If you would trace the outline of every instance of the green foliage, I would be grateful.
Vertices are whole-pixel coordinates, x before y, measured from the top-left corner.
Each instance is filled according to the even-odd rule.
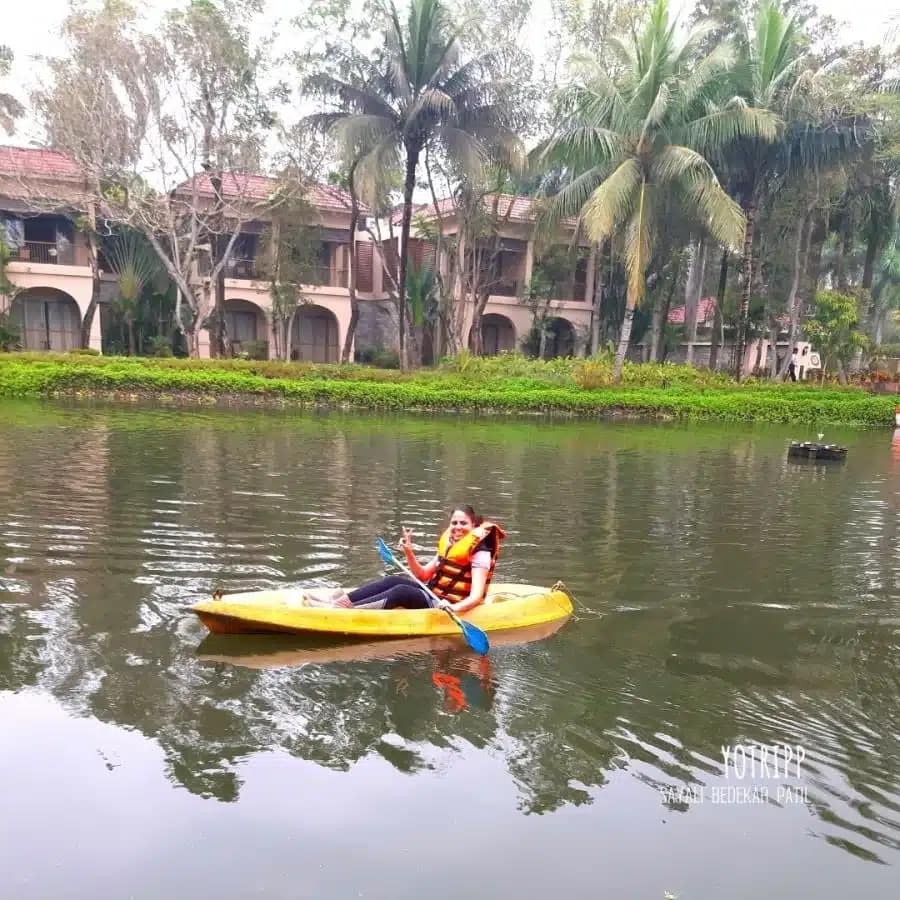
[[[412,318],[412,324],[418,327],[433,323],[437,313],[435,298],[436,283],[435,276],[432,270],[424,266],[410,265],[407,275],[406,291]]]
[[[4,312],[0,312],[0,351],[7,352],[18,349],[20,346],[21,337],[16,324],[12,319],[11,314]]]
[[[356,362],[362,364],[370,365],[377,368],[390,369],[400,369],[399,354],[393,351],[388,351],[381,348],[368,348],[356,352]]]
[[[816,308],[814,318],[805,324],[804,331],[806,335],[813,344],[823,354],[823,361],[826,368],[838,362],[847,367],[857,349],[867,346],[868,341],[859,330],[859,319],[858,302],[856,298],[836,291],[819,291],[816,296]]]
[[[450,371],[412,375],[363,367],[218,360],[214,361],[65,356],[61,354],[19,354],[0,357],[0,396],[42,396],[73,393],[135,395],[164,399],[176,394],[192,397],[257,402],[316,404],[385,409],[440,409],[473,412],[557,412],[580,416],[625,415],[793,423],[813,425],[842,424],[885,426],[893,423],[895,398],[870,395],[856,389],[826,390],[795,386],[749,384],[729,387],[677,384],[678,377],[694,377],[688,367],[674,367],[667,387],[623,385],[614,389],[578,389],[570,361],[514,360],[520,372],[530,373],[530,377],[489,377],[490,368],[477,365],[461,377]]]
[[[156,335],[148,339],[146,346],[146,350],[149,356],[164,358],[170,358],[174,356],[174,352],[171,339],[164,335]]]
[[[251,360],[264,361],[268,359],[269,355],[269,348],[268,341],[262,340],[256,340],[254,341],[247,341],[242,344],[241,358]]]
[[[67,354],[71,356],[79,356],[98,357],[102,354],[97,349],[91,348],[77,348],[67,351]]]

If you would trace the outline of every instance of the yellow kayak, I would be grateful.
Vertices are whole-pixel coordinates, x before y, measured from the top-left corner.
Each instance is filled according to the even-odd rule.
[[[212,633],[326,633],[356,636],[379,637],[459,635],[459,629],[445,612],[436,609],[394,610],[348,609],[318,606],[309,604],[310,590],[289,589],[230,594],[196,603],[192,609]],[[549,588],[518,584],[492,584],[484,602],[461,617],[487,632],[521,628],[566,618],[573,612],[572,600],[559,584]]]

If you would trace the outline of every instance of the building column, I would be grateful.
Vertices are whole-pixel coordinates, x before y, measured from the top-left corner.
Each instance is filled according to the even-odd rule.
[[[587,302],[593,302],[593,293],[594,277],[597,255],[597,249],[596,245],[592,245],[590,251],[586,267],[585,290],[585,294],[582,299]]]
[[[523,290],[527,288],[532,278],[534,258],[534,239],[529,239],[526,246],[525,266]]]

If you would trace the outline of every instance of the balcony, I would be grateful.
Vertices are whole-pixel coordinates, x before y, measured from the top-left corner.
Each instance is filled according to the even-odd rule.
[[[225,273],[225,278],[236,279],[255,280],[261,277],[256,265],[255,258],[241,257],[232,257],[226,262]]]
[[[517,297],[519,293],[519,281],[510,279],[500,279],[491,285],[490,290],[490,295],[509,297]]]
[[[61,247],[55,242],[31,241],[26,240],[20,246],[11,248],[10,257],[11,261],[17,261],[56,265],[75,265],[74,248],[68,244]]]
[[[302,279],[302,283],[309,286],[338,287],[346,288],[349,282],[348,275],[348,270],[344,268],[332,268],[329,266],[313,266],[304,275]]]

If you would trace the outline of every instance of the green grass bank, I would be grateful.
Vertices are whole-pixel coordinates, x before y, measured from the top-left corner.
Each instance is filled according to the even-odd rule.
[[[687,366],[661,364],[627,365],[621,384],[613,385],[608,360],[532,360],[513,354],[483,359],[466,356],[448,360],[436,368],[407,373],[358,365],[319,365],[306,363],[106,357],[78,354],[0,354],[0,398],[80,396],[126,400],[149,399],[167,403],[187,402],[262,405],[325,405],[374,409],[445,410],[472,413],[560,413],[586,417],[627,416],[818,425],[833,424],[873,427],[893,426],[897,397],[872,395],[858,388],[749,381],[737,385],[725,376]]]

